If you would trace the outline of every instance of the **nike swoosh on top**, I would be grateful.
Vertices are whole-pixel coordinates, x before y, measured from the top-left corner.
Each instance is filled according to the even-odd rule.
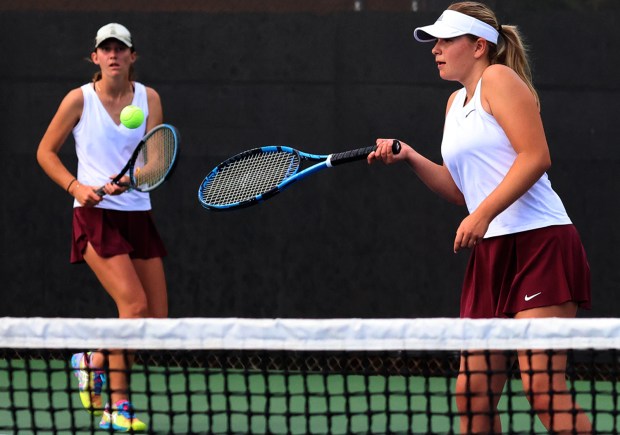
[[[524,298],[525,301],[529,301],[542,293],[543,292],[539,292],[534,294],[530,296],[529,296],[526,294]]]

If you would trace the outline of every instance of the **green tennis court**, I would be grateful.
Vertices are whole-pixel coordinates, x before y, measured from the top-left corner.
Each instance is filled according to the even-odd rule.
[[[230,370],[225,373],[199,368],[139,366],[134,367],[131,383],[133,393],[132,400],[137,410],[151,410],[138,413],[141,419],[148,421],[151,433],[335,433],[458,433],[458,420],[453,395],[455,381],[451,378],[434,377],[278,372],[263,374]],[[0,432],[8,430],[18,433],[40,433],[90,433],[100,420],[82,409],[77,392],[77,384],[65,361],[55,360],[0,359]],[[591,381],[576,381],[572,385],[583,409],[596,409],[596,414],[590,414],[598,433],[609,433],[620,426],[620,421],[613,398],[620,387],[617,382]],[[505,432],[545,433],[544,427],[530,413],[530,406],[521,391],[520,381],[513,380],[499,403]]]

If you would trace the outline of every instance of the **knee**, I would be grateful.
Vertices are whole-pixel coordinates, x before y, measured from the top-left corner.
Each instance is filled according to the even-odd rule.
[[[546,377],[541,375],[542,376],[526,377],[523,380],[523,387],[524,393],[530,403],[531,409],[537,413],[543,413],[552,411],[553,405],[552,401],[554,396],[559,397],[563,394],[563,390],[554,390],[554,385]],[[553,390],[553,395],[549,393]]]
[[[138,298],[130,302],[124,304],[118,307],[119,315],[120,318],[144,318],[149,317],[149,311],[147,302],[145,298],[143,299]]]
[[[547,413],[552,412],[554,407],[552,402],[554,396],[558,397],[563,393],[557,392],[553,395],[549,393],[552,386],[548,383],[541,383],[537,385],[524,385],[524,393],[528,400],[533,411],[537,413]]]
[[[469,375],[462,374],[457,377],[456,386],[456,396],[455,401],[459,412],[472,415],[489,413],[493,409],[487,385],[479,385],[479,382],[475,382]]]
[[[553,412],[551,398],[548,394],[539,394],[536,393],[532,394],[528,394],[528,397],[532,410],[533,411],[538,414],[543,413],[549,413]]]

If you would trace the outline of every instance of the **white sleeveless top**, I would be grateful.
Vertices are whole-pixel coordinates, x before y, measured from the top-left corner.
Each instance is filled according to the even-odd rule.
[[[444,162],[456,184],[464,196],[468,210],[471,214],[503,179],[512,165],[517,155],[503,130],[494,117],[484,110],[480,100],[482,78],[478,83],[472,100],[465,106],[466,88],[459,90],[446,117],[441,150]],[[529,190],[501,213],[490,224],[485,238],[519,232],[554,225],[571,224],[570,220],[560,198],[553,189],[546,172]]]
[[[146,132],[146,122],[136,129],[129,129],[121,124],[117,125],[107,112],[96,93],[91,82],[80,87],[84,97],[84,105],[81,118],[73,130],[78,160],[78,166],[77,177],[80,183],[95,186],[102,186],[110,181],[110,177],[118,173],[125,165],[131,156],[135,148]],[[120,195],[106,196],[96,207],[107,209],[127,211],[139,211],[150,210],[151,206],[149,194],[136,191],[128,191]],[[144,111],[145,119],[149,116],[146,89],[143,84],[136,82],[132,104],[138,106]],[[76,199],[73,207],[81,207]]]

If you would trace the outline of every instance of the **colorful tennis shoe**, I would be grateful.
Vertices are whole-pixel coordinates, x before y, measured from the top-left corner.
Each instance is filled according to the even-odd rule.
[[[105,376],[103,371],[93,370],[90,366],[91,351],[87,353],[77,353],[72,356],[71,361],[71,365],[74,370],[74,375],[78,378],[79,384],[79,394],[82,404],[87,410],[95,415],[102,415],[102,402],[101,395],[105,381]]]
[[[106,406],[101,421],[99,425],[101,429],[110,429],[111,426],[115,431],[122,432],[145,432],[147,429],[147,425],[139,419],[135,417],[132,404],[126,400],[119,400],[114,406],[114,410],[110,409],[109,403]]]

